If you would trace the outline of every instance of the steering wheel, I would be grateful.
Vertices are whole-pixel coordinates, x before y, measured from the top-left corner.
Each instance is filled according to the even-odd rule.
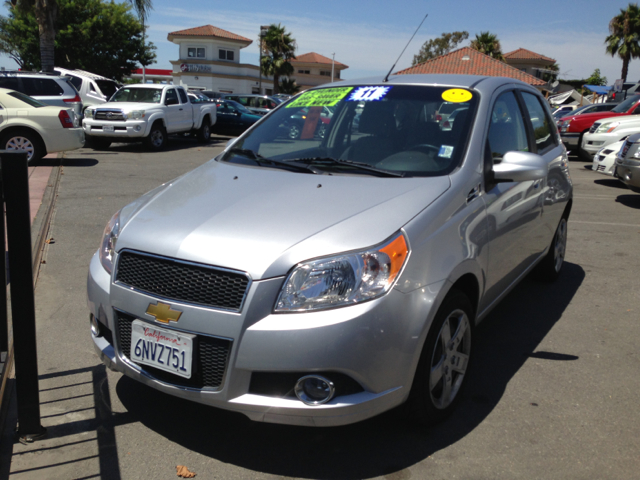
[[[417,145],[410,146],[409,151],[417,151],[422,152],[429,153],[432,151],[438,153],[440,152],[440,147],[435,146],[430,144],[417,144]]]

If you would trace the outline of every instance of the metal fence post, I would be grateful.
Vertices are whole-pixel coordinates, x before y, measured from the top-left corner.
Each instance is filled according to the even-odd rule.
[[[3,294],[0,294],[0,352],[4,352],[8,354],[8,324],[6,279],[6,254],[5,231],[4,201],[2,192],[3,188],[2,180],[0,174],[0,282],[3,286],[4,290]]]
[[[18,432],[21,443],[29,442],[45,434],[46,430],[41,426],[38,375],[34,290],[33,282],[29,190],[27,156],[26,152],[0,152],[0,162],[6,208],[7,231],[13,337],[13,345],[15,366],[17,405],[19,427]]]

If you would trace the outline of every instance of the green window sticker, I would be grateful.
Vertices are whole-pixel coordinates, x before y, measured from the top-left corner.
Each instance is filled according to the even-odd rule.
[[[286,108],[317,107],[321,107],[323,106],[330,107],[334,106],[348,94],[354,87],[339,87],[337,88],[330,88],[308,91],[303,93],[298,99],[286,106]]]

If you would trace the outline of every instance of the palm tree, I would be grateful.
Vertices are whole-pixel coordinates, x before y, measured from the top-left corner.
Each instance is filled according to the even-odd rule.
[[[493,34],[487,31],[476,35],[475,39],[471,41],[470,47],[497,60],[504,61],[503,55],[501,51],[501,46],[496,34]]]
[[[33,9],[39,29],[41,68],[43,72],[53,72],[54,64],[54,53],[56,29],[56,21],[58,9],[57,0],[10,0],[11,7],[28,10]],[[152,0],[129,0],[133,7],[143,22],[148,17],[148,13],[152,8]]]
[[[621,76],[624,82],[627,78],[629,64],[632,58],[640,58],[640,9],[637,4],[630,3],[626,10],[620,10],[620,14],[612,18],[609,24],[609,30],[610,34],[605,40],[606,48],[606,52],[612,56],[618,55],[623,61]]]
[[[279,93],[279,78],[282,76],[288,76],[294,73],[294,69],[290,62],[295,56],[295,52],[297,45],[290,32],[286,32],[284,26],[271,24],[265,35],[261,38],[263,55],[261,65],[263,75],[273,77],[273,83],[274,87],[273,92],[275,94]]]
[[[287,94],[295,95],[299,92],[301,87],[297,85],[294,79],[286,78],[282,78],[279,83],[279,92]]]

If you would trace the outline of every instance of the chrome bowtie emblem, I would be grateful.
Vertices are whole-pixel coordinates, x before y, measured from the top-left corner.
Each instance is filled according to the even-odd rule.
[[[182,312],[175,310],[171,310],[171,305],[160,302],[156,304],[149,304],[148,308],[146,312],[149,315],[155,317],[157,321],[164,323],[168,323],[171,321],[178,322]]]

